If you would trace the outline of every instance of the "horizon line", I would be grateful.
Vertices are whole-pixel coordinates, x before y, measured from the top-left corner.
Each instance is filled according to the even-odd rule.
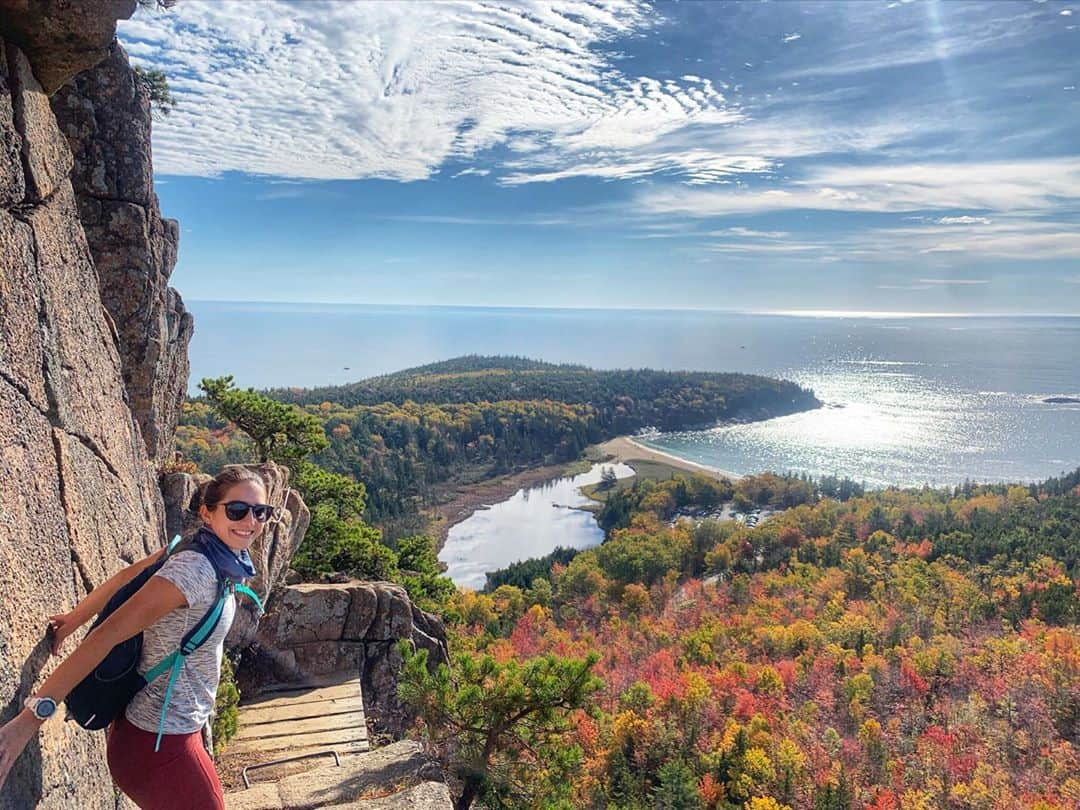
[[[629,307],[518,305],[504,304],[431,304],[309,300],[301,301],[218,299],[186,298],[189,303],[304,306],[376,307],[430,309],[488,309],[574,311],[653,312],[694,312],[768,316],[818,318],[906,319],[923,318],[982,318],[1005,317],[1055,318],[1080,318],[1080,312],[1066,313],[1040,312],[936,312],[873,310],[787,309],[741,309],[698,307]]]

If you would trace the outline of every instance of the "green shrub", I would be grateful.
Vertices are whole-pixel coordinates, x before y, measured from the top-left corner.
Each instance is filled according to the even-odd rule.
[[[212,724],[213,743],[216,754],[223,750],[227,742],[236,734],[238,725],[238,706],[240,694],[235,682],[232,664],[227,656],[222,656],[221,675],[216,696],[214,714]]]

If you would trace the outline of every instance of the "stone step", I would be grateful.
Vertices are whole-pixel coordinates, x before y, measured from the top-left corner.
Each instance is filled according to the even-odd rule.
[[[343,761],[340,767],[323,763],[309,771],[285,776],[274,782],[255,784],[250,789],[231,792],[225,796],[227,810],[290,810],[296,808],[330,807],[354,810],[453,810],[450,795],[436,765],[422,755],[419,744],[412,742],[399,742]]]

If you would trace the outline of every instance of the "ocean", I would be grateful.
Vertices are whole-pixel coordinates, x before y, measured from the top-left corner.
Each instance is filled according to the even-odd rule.
[[[190,350],[192,394],[200,378],[232,374],[239,386],[274,387],[335,385],[465,354],[519,355],[552,362],[579,363],[594,367],[748,372],[791,379],[814,390],[827,406],[815,411],[761,422],[644,437],[645,444],[690,460],[741,474],[767,470],[844,475],[871,485],[955,484],[964,481],[1034,481],[1080,466],[1080,404],[1043,402],[1047,397],[1080,397],[1080,317],[1038,316],[904,317],[832,317],[704,311],[426,307],[215,302],[192,301],[196,329]]]

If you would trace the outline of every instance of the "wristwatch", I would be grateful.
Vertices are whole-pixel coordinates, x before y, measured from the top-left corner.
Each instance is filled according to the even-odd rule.
[[[38,720],[45,721],[54,715],[57,709],[57,704],[55,700],[49,697],[43,697],[31,696],[25,701],[24,706],[32,711],[34,715]]]

